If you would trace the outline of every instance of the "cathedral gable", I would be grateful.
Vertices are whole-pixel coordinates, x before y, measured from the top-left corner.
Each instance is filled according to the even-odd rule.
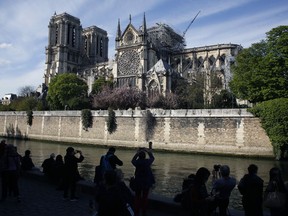
[[[128,46],[139,42],[139,33],[132,24],[129,24],[126,28],[122,35],[122,41],[121,45],[128,45]]]

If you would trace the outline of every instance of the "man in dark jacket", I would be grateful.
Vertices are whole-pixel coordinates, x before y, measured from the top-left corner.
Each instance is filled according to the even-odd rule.
[[[64,182],[63,180],[64,188],[64,198],[65,200],[68,199],[68,193],[70,188],[70,201],[75,201],[78,199],[75,195],[76,185],[76,183],[79,179],[78,163],[82,162],[84,159],[84,158],[81,151],[77,150],[75,152],[74,148],[70,147],[68,147],[66,151],[66,154],[64,158]],[[79,157],[76,157],[75,154],[79,154]]]
[[[243,178],[239,181],[238,188],[240,192],[243,196],[242,199],[242,203],[244,208],[245,214],[245,216],[263,216],[262,200],[263,194],[263,180],[258,176],[257,175],[258,168],[256,165],[252,164],[248,166],[248,174],[245,174]]]
[[[55,154],[53,153],[49,155],[51,156],[50,157],[44,160],[41,166],[42,166],[43,170],[43,172],[50,180],[54,180],[55,174],[54,175],[55,171]]]
[[[30,150],[26,150],[25,153],[26,154],[22,157],[21,162],[21,169],[25,171],[30,170],[32,170],[35,166],[31,158],[31,152]]]

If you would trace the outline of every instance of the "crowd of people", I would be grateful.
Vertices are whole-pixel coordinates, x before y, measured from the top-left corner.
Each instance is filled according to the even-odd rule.
[[[264,181],[257,175],[258,167],[254,164],[249,165],[248,169],[248,173],[244,175],[237,185],[235,177],[230,176],[230,169],[228,165],[223,165],[215,164],[212,171],[204,167],[200,167],[195,174],[191,174],[183,181],[181,193],[175,196],[174,201],[182,204],[183,208],[187,210],[187,215],[202,216],[218,215],[223,216],[229,215],[229,209],[228,209],[231,192],[237,187],[242,196],[242,203],[246,216],[263,216],[263,206],[270,209],[271,216],[280,216],[288,215],[287,202],[288,192],[281,175],[280,169],[275,167],[270,170],[268,186],[264,189]],[[97,208],[98,216],[108,216],[112,215],[125,216],[146,216],[149,192],[155,183],[155,179],[151,167],[155,159],[152,150],[152,142],[149,142],[149,148],[139,148],[131,160],[132,165],[135,167],[134,177],[130,179],[130,184],[127,186],[123,179],[123,173],[119,167],[123,166],[123,162],[115,155],[116,150],[114,147],[110,147],[105,155],[100,157],[99,164],[95,168],[95,176],[94,180],[95,186],[95,203],[97,203]],[[55,157],[54,153],[50,154],[49,158],[45,159],[41,165],[44,175],[50,181],[56,184],[58,190],[63,190],[63,200],[77,201],[76,190],[76,184],[81,178],[77,165],[85,159],[80,150],[76,150],[72,147],[68,147],[64,158],[60,154]],[[21,173],[34,168],[30,150],[26,150],[23,157],[17,152],[17,148],[14,145],[8,144],[3,139],[0,144],[0,165],[2,188],[1,202],[5,200],[9,194],[13,195],[20,203],[20,196],[18,182],[19,177]],[[209,192],[206,185],[212,172],[212,190]],[[282,201],[275,204],[275,199]]]
[[[206,185],[211,173],[207,168],[203,167],[199,168],[195,174],[190,174],[183,182],[182,189],[182,193],[176,195],[174,199],[175,202],[180,202],[185,209],[193,216],[206,216],[215,215],[224,216],[231,215],[228,208],[230,196],[233,189],[237,186],[242,198],[242,203],[244,210],[246,216],[263,216],[263,207],[269,208],[271,216],[284,216],[288,215],[288,190],[282,178],[280,169],[276,167],[271,168],[269,175],[269,183],[264,191],[264,182],[257,174],[258,168],[254,163],[248,166],[248,173],[243,176],[237,185],[236,183],[236,179],[230,176],[230,168],[226,165],[214,165],[214,169],[212,171],[212,190],[208,192]],[[273,196],[269,196],[272,192]]]
[[[152,142],[149,143],[149,148],[139,148],[133,157],[131,162],[135,169],[134,186],[129,188],[123,180],[123,172],[116,166],[122,166],[123,163],[115,154],[116,149],[113,147],[109,148],[108,152],[101,157],[99,165],[95,169],[95,176],[94,181],[96,185],[95,201],[98,203],[98,216],[105,216],[111,215],[128,216],[133,215],[137,216],[141,214],[145,216],[147,215],[147,208],[149,192],[155,182],[154,176],[151,169],[151,166],[154,161],[154,157],[152,151]],[[132,193],[134,190],[134,196]]]

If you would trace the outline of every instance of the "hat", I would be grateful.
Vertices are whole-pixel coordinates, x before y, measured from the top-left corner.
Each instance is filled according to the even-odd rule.
[[[55,154],[53,153],[51,153],[50,156],[51,158],[55,158]]]

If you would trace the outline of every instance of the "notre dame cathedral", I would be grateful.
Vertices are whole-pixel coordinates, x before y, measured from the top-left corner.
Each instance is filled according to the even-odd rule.
[[[80,19],[66,13],[58,14],[55,13],[51,18],[49,24],[49,32],[48,45],[46,48],[46,70],[44,76],[47,87],[51,79],[56,75],[62,73],[75,73],[86,81],[91,92],[93,83],[98,77],[103,76],[107,78],[113,78],[114,82],[118,87],[125,86],[137,87],[149,95],[157,93],[165,96],[166,93],[171,91],[171,86],[174,78],[180,76],[188,80],[191,85],[198,84],[196,77],[200,74],[204,77],[202,85],[207,92],[211,86],[211,79],[212,75],[217,77],[221,82],[221,89],[228,89],[228,84],[231,79],[230,65],[235,62],[235,57],[242,48],[240,45],[232,44],[220,44],[200,47],[186,48],[184,37],[175,32],[171,27],[165,24],[158,23],[150,28],[146,26],[146,18],[144,13],[142,25],[137,29],[133,24],[130,16],[129,23],[125,28],[121,28],[120,19],[116,30],[115,44],[116,48],[115,59],[108,61],[108,45],[109,39],[105,30],[94,26],[83,28],[81,24]]]

